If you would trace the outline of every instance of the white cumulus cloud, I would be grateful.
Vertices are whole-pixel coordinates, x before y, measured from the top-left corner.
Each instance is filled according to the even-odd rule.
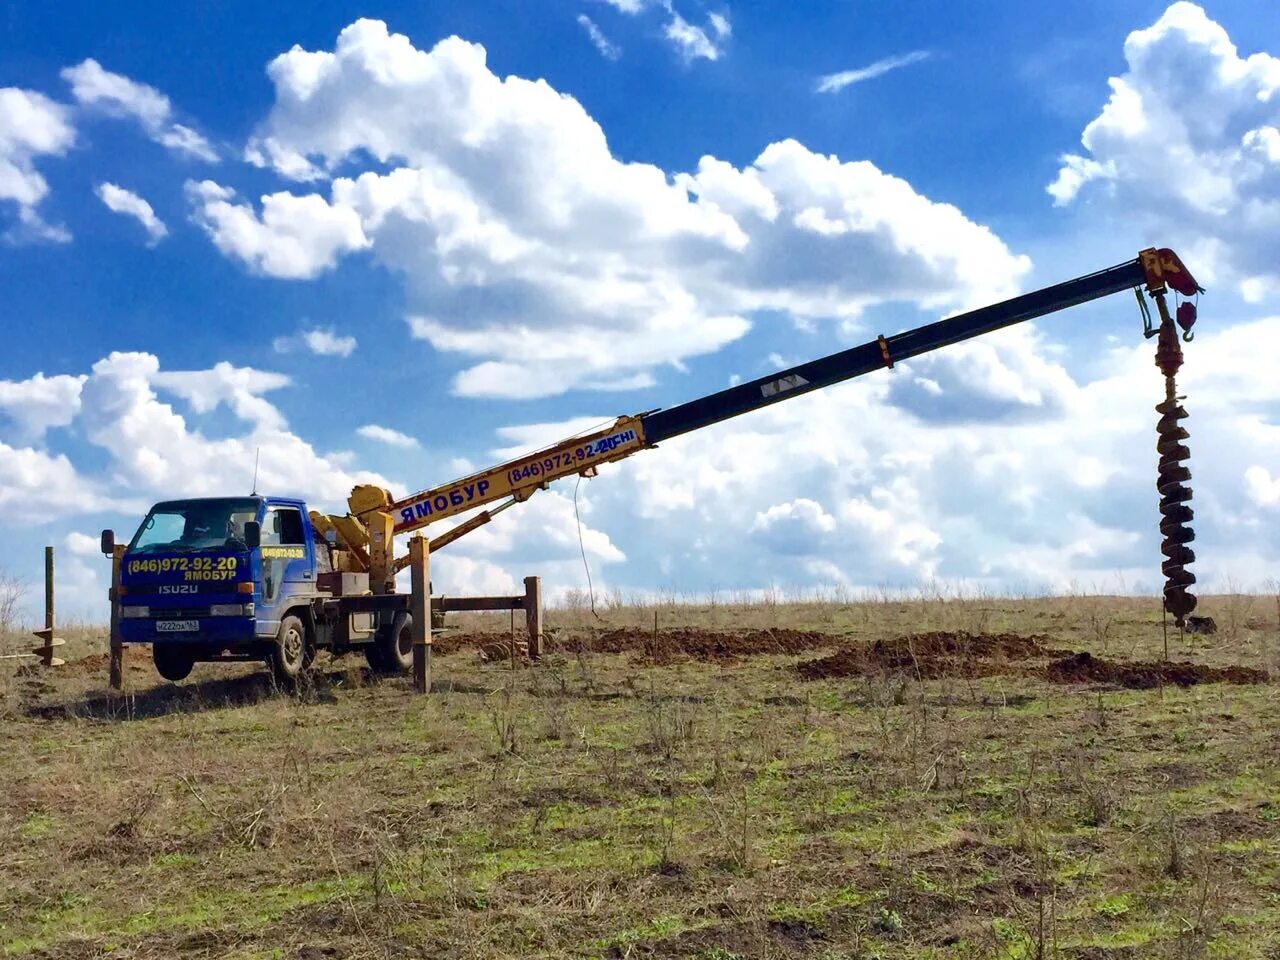
[[[206,139],[193,129],[174,121],[172,105],[167,97],[155,88],[104,69],[95,59],[87,59],[79,64],[62,69],[61,76],[71,85],[73,97],[81,104],[101,110],[113,116],[126,117],[136,120],[151,139],[171,150],[189,157],[212,163],[220,158]]]
[[[259,490],[302,496],[327,509],[341,506],[355,483],[372,482],[387,485],[388,481],[372,473],[348,469],[342,454],[322,454],[289,428],[281,412],[262,395],[286,387],[288,377],[224,362],[205,370],[163,371],[157,358],[148,353],[114,353],[96,363],[84,384],[82,410],[74,426],[93,444],[102,448],[111,457],[106,483],[137,496],[212,496],[250,490],[257,458]],[[219,436],[207,434],[189,422],[189,414],[206,414],[224,406],[233,414],[242,429]],[[189,412],[185,414],[163,395],[183,401]]]
[[[81,391],[86,376],[61,374],[47,377],[40,371],[24,381],[0,380],[0,410],[15,427],[18,438],[24,440],[41,439],[48,429],[70,425],[80,409]]]
[[[772,505],[763,511],[757,512],[749,530],[758,541],[776,553],[786,555],[807,555],[821,552],[826,537],[837,529],[837,522],[820,504],[809,498],[801,497],[794,500]]]
[[[0,442],[0,503],[6,522],[18,525],[38,524],[59,516],[105,509],[115,504],[103,494],[100,487],[80,473],[67,456],[29,447],[16,447]]]
[[[433,555],[431,565],[433,590],[438,594],[472,596],[507,596],[523,594],[524,589],[515,576],[501,565],[489,560],[478,560],[459,552],[459,547],[451,547],[438,557]],[[407,582],[402,588],[408,590]]]
[[[334,265],[341,254],[366,248],[370,244],[362,229],[358,215],[349,207],[339,204],[331,205],[316,194],[301,196],[281,192],[261,197],[261,215],[249,203],[236,203],[234,191],[211,181],[187,183],[187,194],[193,206],[193,220],[205,230],[219,250],[242,261],[269,276],[290,279],[309,279]]]
[[[1280,475],[1273,476],[1265,467],[1254,465],[1245,470],[1244,477],[1246,490],[1251,500],[1260,507],[1271,507],[1280,506]]]
[[[185,371],[161,371],[157,365],[148,378],[150,383],[186,400],[194,412],[204,414],[225,405],[240,419],[268,429],[282,430],[286,424],[279,412],[263,395],[287,387],[290,382],[288,377],[278,373],[246,367],[237,367],[225,360],[208,369]],[[150,369],[153,365],[146,354],[128,355]]]
[[[1067,410],[1076,398],[1078,386],[1065,369],[1045,354],[1036,326],[1019,325],[901,363],[901,375],[891,379],[887,400],[925,420],[936,422],[976,422],[989,423],[1011,420],[1045,419]]]
[[[102,555],[100,551],[100,539],[74,530],[64,538],[64,543],[68,550],[79,557],[97,557]]]
[[[150,204],[136,193],[112,183],[105,182],[98,185],[95,192],[101,201],[112,211],[135,219],[145,230],[149,239],[149,245],[155,245],[169,233],[167,227],[156,215]]]
[[[43,156],[62,156],[75,141],[75,131],[65,107],[36,92],[13,87],[0,88],[0,201],[13,201],[18,208],[19,228],[8,231],[11,239],[33,238],[65,243],[71,236],[63,227],[49,225],[39,216],[38,207],[49,193],[48,183],[35,167],[36,159]]]
[[[276,103],[245,151],[251,160],[301,182],[331,180],[327,193],[266,197],[261,215],[208,182],[198,190],[199,217],[221,249],[275,275],[314,276],[346,252],[368,246],[375,259],[406,277],[413,334],[471,363],[455,379],[455,391],[468,395],[541,396],[578,388],[629,388],[652,381],[653,370],[719,349],[745,334],[758,311],[778,311],[797,320],[831,318],[854,324],[866,308],[898,301],[938,311],[982,304],[1014,293],[1031,264],[954,206],[932,200],[871,163],[817,154],[795,141],[774,142],[743,168],[706,156],[692,173],[674,173],[614,156],[602,129],[577,101],[542,82],[492,74],[481,46],[450,37],[425,52],[378,21],[361,20],[343,30],[333,51],[292,48],[267,68],[276,90]],[[267,253],[281,234],[291,241],[292,255],[268,264]],[[341,229],[320,231],[315,219]]]
[[[1184,1],[1172,4],[1152,26],[1130,33],[1123,46],[1128,71],[1110,79],[1111,97],[1082,133],[1084,153],[1065,155],[1056,179],[1047,187],[1056,204],[1065,205],[1097,195],[1105,196],[1105,208],[1194,259],[1203,278],[1223,277],[1239,284],[1245,297],[1280,278],[1280,74],[1280,58],[1264,51],[1242,55],[1223,27],[1211,19],[1199,5]]]

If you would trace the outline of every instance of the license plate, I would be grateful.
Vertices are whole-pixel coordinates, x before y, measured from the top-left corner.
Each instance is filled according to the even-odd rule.
[[[155,625],[157,632],[198,632],[199,626],[198,620],[156,620]]]

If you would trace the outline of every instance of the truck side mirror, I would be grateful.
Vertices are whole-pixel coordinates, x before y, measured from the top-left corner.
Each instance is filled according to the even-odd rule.
[[[257,521],[247,521],[244,526],[244,540],[248,549],[251,550],[257,549],[261,543],[261,524]]]
[[[115,543],[114,531],[110,529],[105,529],[101,532],[100,541],[100,549],[103,554],[109,557],[114,555]]]

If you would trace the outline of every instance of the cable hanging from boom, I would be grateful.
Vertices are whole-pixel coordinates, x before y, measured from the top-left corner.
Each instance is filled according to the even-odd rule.
[[[602,620],[596,609],[591,573],[585,549],[585,545],[579,511],[578,502],[579,489],[584,478],[580,473],[575,484],[573,501],[575,518],[581,554],[587,581],[590,610],[593,616],[598,620]]]

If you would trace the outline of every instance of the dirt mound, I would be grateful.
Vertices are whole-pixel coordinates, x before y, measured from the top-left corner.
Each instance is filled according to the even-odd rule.
[[[1048,646],[1049,637],[1041,635],[1026,636],[1014,634],[978,635],[963,633],[933,632],[883,639],[868,645],[844,647],[825,657],[797,664],[795,669],[804,678],[810,680],[901,673],[925,679],[948,677],[979,677],[1019,672],[1042,676],[1054,683],[1069,684],[1107,683],[1134,689],[1148,689],[1163,685],[1189,686],[1217,682],[1252,684],[1267,682],[1267,672],[1241,666],[1213,667],[1187,662],[1174,663],[1101,660],[1084,651],[1077,653]],[[1025,661],[1055,658],[1047,666],[1027,665]]]
[[[841,637],[820,632],[783,629],[739,632],[692,629],[678,629],[657,632],[624,628],[604,631],[595,634],[559,639],[547,645],[550,649],[572,653],[634,653],[645,662],[663,663],[682,658],[711,662],[731,662],[745,657],[774,654],[793,654],[839,645]],[[507,649],[510,641],[508,633],[441,633],[434,638],[434,653],[445,655],[468,649],[486,651]]]
[[[433,633],[432,642],[433,655],[449,655],[463,650],[493,648],[510,644],[510,635],[506,633],[492,632],[458,633],[443,631]]]
[[[594,652],[637,652],[649,661],[664,662],[683,657],[709,662],[738,660],[744,657],[763,655],[792,655],[815,649],[834,646],[841,641],[838,637],[818,632],[783,629],[742,632],[725,632],[694,629],[679,629],[656,632],[620,630],[608,631],[589,639],[587,648]]]
[[[1087,652],[1079,652],[1055,661],[1046,668],[1045,675],[1052,682],[1064,684],[1106,683],[1133,689],[1151,689],[1165,684],[1185,687],[1206,683],[1258,684],[1269,680],[1266,671],[1234,665],[1223,668],[1212,667],[1187,661],[1173,662],[1112,661],[1095,657]]]
[[[80,676],[100,674],[106,675],[109,668],[109,654],[102,653],[90,655],[79,659],[68,661],[63,667],[58,668],[60,676]],[[126,647],[126,664],[133,658],[128,657],[128,651]]]
[[[109,653],[98,653],[71,660],[51,672],[50,676],[65,677],[100,676],[105,679],[109,671]],[[152,670],[152,662],[149,648],[143,648],[126,645],[123,650],[123,663],[125,670]]]
[[[1025,636],[1016,634],[971,634],[964,632],[929,632],[875,641],[869,653],[877,662],[894,666],[910,666],[921,660],[935,660],[947,658],[975,659],[1022,660],[1061,655],[1067,652],[1043,646],[1052,639],[1044,635]]]
[[[925,678],[952,677],[974,677],[1011,672],[1015,662],[1063,655],[1066,651],[1044,646],[1049,638],[1042,635],[1028,636],[1013,634],[984,635],[961,632],[930,632],[879,640],[867,646],[846,647],[826,657],[798,664],[796,668],[803,678],[810,680],[900,672]]]

